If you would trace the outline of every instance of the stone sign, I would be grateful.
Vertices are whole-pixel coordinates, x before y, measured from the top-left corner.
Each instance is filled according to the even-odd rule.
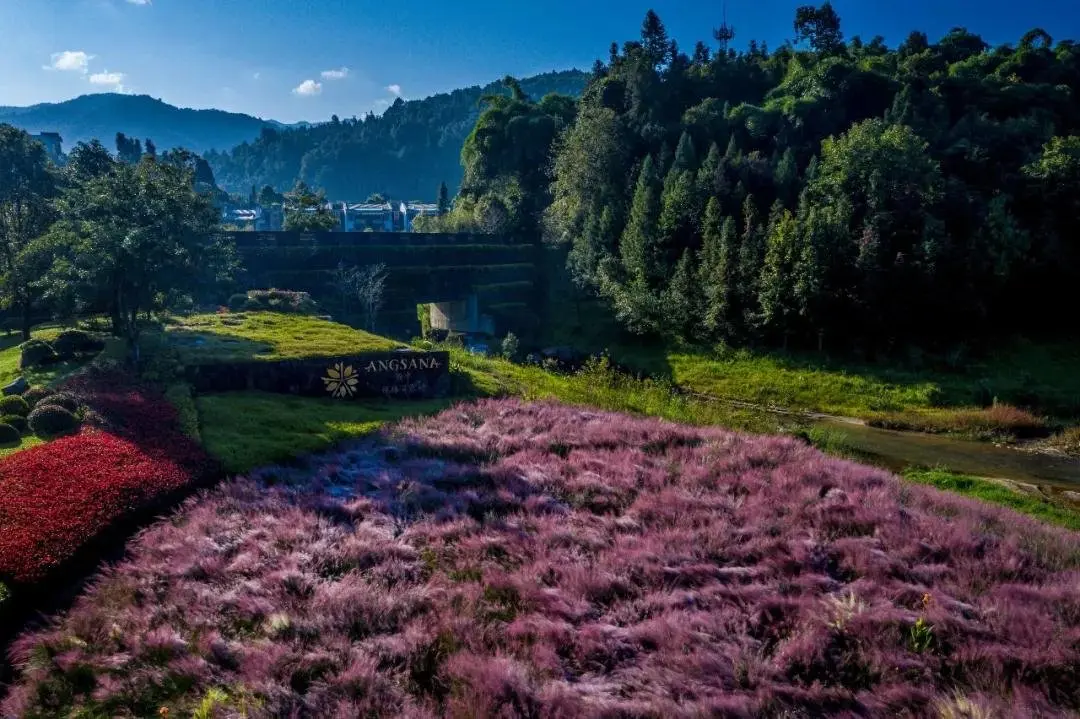
[[[187,367],[187,378],[197,392],[216,392],[253,390],[309,396],[319,396],[342,400],[378,397],[393,398],[428,398],[444,396],[449,392],[449,354],[445,352],[423,352],[406,350],[333,357],[278,361],[193,365]]]

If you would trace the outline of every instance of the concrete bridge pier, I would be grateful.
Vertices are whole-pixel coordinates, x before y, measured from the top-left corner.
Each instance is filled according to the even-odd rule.
[[[469,335],[481,335],[494,336],[495,332],[493,317],[480,313],[479,300],[477,294],[473,293],[464,300],[429,303],[430,321],[431,328]]]

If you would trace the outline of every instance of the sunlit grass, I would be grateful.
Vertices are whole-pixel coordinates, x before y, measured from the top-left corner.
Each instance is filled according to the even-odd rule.
[[[735,407],[725,403],[686,395],[669,383],[650,379],[637,379],[598,365],[591,370],[568,374],[553,373],[536,366],[519,365],[500,358],[479,356],[458,348],[450,348],[452,366],[468,378],[476,394],[483,396],[517,396],[526,399],[557,399],[565,403],[664,418],[673,421],[696,425],[709,425],[762,433],[774,433],[783,428],[777,416],[758,410]]]
[[[877,363],[832,360],[814,353],[755,352],[747,349],[715,348],[686,348],[668,351],[658,347],[613,346],[612,355],[621,364],[648,374],[666,377],[684,390],[756,405],[864,419],[895,428],[948,433],[976,439],[1009,439],[1045,433],[1047,424],[1069,425],[1080,415],[1080,345],[1071,342],[1039,344],[1017,340],[976,361],[956,361],[956,370],[945,368],[940,357],[936,363],[896,361]],[[1034,408],[1020,427],[1014,414],[984,410],[995,398],[999,404]]]
[[[167,326],[168,336],[177,349],[184,364],[198,364],[264,360],[301,359],[307,357],[331,356],[390,350],[401,347],[400,343],[341,324],[311,316],[265,312],[243,312],[223,314],[201,314],[177,319]]]
[[[84,360],[65,362],[42,366],[20,369],[21,347],[23,343],[21,333],[0,336],[0,386],[6,385],[21,375],[32,385],[40,384],[47,385],[54,384],[84,364]],[[54,339],[64,329],[58,326],[48,325],[32,329],[32,338],[48,341]]]
[[[196,399],[201,435],[208,451],[222,462],[228,472],[241,473],[259,466],[286,461],[302,455],[326,449],[339,442],[360,437],[404,417],[435,413],[450,405],[452,400],[404,401],[347,401],[252,392],[202,395]]]

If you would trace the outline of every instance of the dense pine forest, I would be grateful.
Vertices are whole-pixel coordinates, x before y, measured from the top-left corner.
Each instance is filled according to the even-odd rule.
[[[498,86],[465,88],[415,101],[396,100],[381,116],[370,113],[364,118],[339,119],[336,115],[329,123],[292,129],[264,128],[258,140],[243,143],[228,153],[210,152],[206,156],[222,189],[247,196],[250,188],[269,184],[282,192],[291,188],[298,179],[324,190],[331,199],[361,202],[370,194],[379,193],[391,198],[434,201],[441,181],[456,189],[463,173],[459,161],[462,145],[481,112],[479,101]],[[528,92],[537,96],[555,92],[572,96],[579,96],[589,75],[570,70],[539,75],[521,81]]]
[[[918,31],[892,49],[880,37],[844,39],[840,18],[829,3],[796,11],[795,40],[773,51],[752,41],[744,52],[728,48],[730,27],[713,33],[717,41],[683,53],[654,12],[645,17],[640,40],[612,45],[607,63],[598,61],[577,108],[548,98],[536,104],[509,81],[514,96],[493,98],[462,152],[466,178],[454,211],[440,222],[448,228],[476,216],[477,202],[500,207],[511,227],[569,248],[568,268],[579,285],[606,299],[624,326],[638,333],[661,333],[696,342],[730,341],[879,351],[953,346],[957,341],[1024,331],[1075,329],[1070,300],[1080,278],[1080,258],[1074,232],[1080,198],[1080,45],[1031,29],[1015,43],[992,48],[978,36],[958,27],[934,42]]]

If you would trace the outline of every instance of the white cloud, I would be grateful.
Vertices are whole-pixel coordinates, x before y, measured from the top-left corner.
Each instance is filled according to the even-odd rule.
[[[313,80],[309,79],[304,81],[292,91],[295,94],[302,96],[313,96],[321,94],[322,90],[322,84]]]
[[[400,98],[402,94],[402,87],[398,84],[390,84],[386,89],[392,94]]]
[[[143,6],[150,5],[152,4],[152,0],[127,0],[127,2],[134,5]]]
[[[62,71],[72,71],[86,74],[89,61],[95,57],[82,51],[72,51],[69,50],[51,54],[51,64],[43,67],[47,69]]]
[[[88,79],[91,84],[105,86],[116,92],[124,92],[124,87],[123,83],[126,76],[124,73],[116,72],[108,72],[107,70],[103,72],[91,74]]]
[[[337,80],[346,78],[350,72],[348,67],[343,67],[338,69],[323,71],[321,74],[322,78],[328,80]]]

